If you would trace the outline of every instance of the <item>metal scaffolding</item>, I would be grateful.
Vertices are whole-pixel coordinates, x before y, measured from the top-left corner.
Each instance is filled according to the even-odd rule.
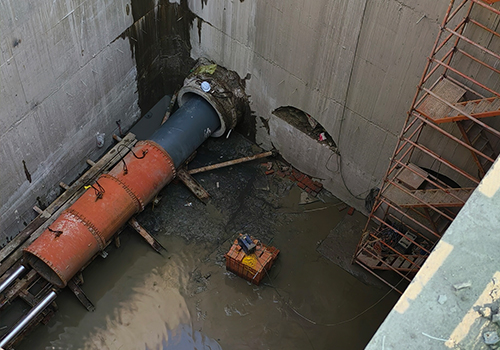
[[[452,0],[442,22],[440,30],[426,65],[386,173],[353,258],[355,262],[397,291],[403,291],[449,226],[498,155],[500,150],[500,73],[500,35],[497,28],[500,22],[500,11],[492,4],[500,0],[472,0],[456,1]]]

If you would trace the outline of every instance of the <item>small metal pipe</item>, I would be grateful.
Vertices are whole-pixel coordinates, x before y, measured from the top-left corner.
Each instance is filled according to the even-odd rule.
[[[55,291],[51,291],[47,296],[36,305],[8,334],[0,342],[0,348],[4,347],[10,342],[18,335],[22,332],[25,327],[40,313],[55,299],[57,295]]]
[[[469,21],[474,24],[483,29],[500,38],[500,33],[498,33],[495,31],[489,28],[477,21],[472,19],[469,20]]]
[[[470,0],[473,2],[487,9],[492,12],[493,12],[498,15],[500,15],[500,10],[498,10],[481,1],[475,0]]]
[[[198,173],[216,169],[233,165],[245,162],[248,162],[256,159],[268,157],[273,155],[272,151],[262,153],[251,156],[241,158],[216,164],[203,167],[195,169],[188,170],[188,173],[192,175],[192,174],[196,174]]]
[[[500,70],[499,70],[492,66],[476,58],[470,54],[465,51],[461,49],[457,49],[458,52],[476,62],[487,68],[499,74],[500,74]]]
[[[25,266],[21,265],[0,285],[0,293],[1,293],[11,284],[26,270]]]
[[[472,93],[477,96],[481,99],[486,99],[486,96],[474,90],[468,86],[457,80],[448,75],[447,74],[446,78],[454,83],[459,86]]]
[[[408,140],[409,143],[413,145],[417,148],[431,157],[439,161],[458,173],[467,178],[473,182],[479,185],[480,181],[480,180],[474,177],[456,166],[452,163],[448,161],[435,152],[422,145],[416,143],[410,140]]]
[[[467,2],[469,0],[463,0],[463,2],[459,5],[457,7],[449,16],[446,21],[446,23],[447,25],[452,18],[453,20],[453,18],[461,9]]]
[[[500,131],[495,130],[495,129],[479,120],[479,119],[475,118],[469,113],[467,113],[461,109],[457,107],[457,106],[450,103],[438,95],[431,91],[425,88],[423,88],[424,90],[434,97],[458,112],[462,115],[466,117],[482,127],[487,130],[490,130],[490,132],[498,137],[500,137]]]
[[[497,92],[480,83],[474,79],[470,77],[456,69],[439,60],[434,58],[433,60],[440,65],[441,65],[452,71],[463,78],[468,80],[469,81],[485,90],[486,90],[495,95],[499,97],[500,97],[500,93]]]
[[[498,59],[500,59],[500,55],[499,55],[492,51],[478,44],[472,40],[451,29],[447,28],[444,29],[446,30],[459,38],[470,44],[474,46],[480,50],[485,52]]]

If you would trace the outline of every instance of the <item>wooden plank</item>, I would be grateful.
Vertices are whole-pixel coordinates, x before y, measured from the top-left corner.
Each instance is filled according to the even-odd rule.
[[[18,279],[4,294],[4,299],[0,301],[0,309],[17,297],[21,290],[28,288],[36,279],[40,277],[35,270],[30,270],[23,279]]]
[[[456,106],[460,108],[465,112],[477,119],[492,117],[500,115],[500,98],[489,98],[482,100],[467,101],[468,103],[464,104],[463,102],[455,104]],[[453,122],[469,120],[466,116],[455,110],[452,110],[448,115],[434,121],[438,124],[449,122]]]
[[[440,124],[449,122],[453,122],[465,120],[470,119],[463,115],[457,115],[459,116],[451,117],[446,117],[433,121],[437,124]],[[489,111],[470,115],[477,119],[486,118],[492,117],[500,115],[500,110],[496,110],[492,111]]]
[[[182,168],[177,170],[177,176],[188,188],[196,197],[204,203],[206,203],[208,200],[210,196],[208,192],[184,169],[186,168]]]
[[[151,246],[155,251],[161,254],[161,249],[165,249],[161,244],[154,239],[154,237],[149,234],[138,222],[135,218],[131,218],[128,222],[128,224],[142,236]]]
[[[131,146],[136,142],[135,135],[130,132],[121,142],[116,145],[99,160],[94,167],[91,168],[72,184],[69,189],[62,194],[44,210],[44,214],[40,215],[33,221],[0,251],[0,275],[6,272],[22,255],[22,250],[34,241],[51,223],[85,191],[84,186],[103,172],[107,171],[113,167],[129,150],[126,146]]]
[[[398,175],[396,178],[408,186],[413,189],[417,189],[425,180],[429,174],[425,170],[412,163],[408,163],[408,168],[404,168]]]
[[[74,282],[74,279],[72,279],[68,282],[68,286],[73,293],[74,293],[77,298],[87,310],[87,311],[91,312],[95,311],[95,307],[91,301],[88,298],[84,292],[78,284]]]
[[[475,188],[462,188],[448,189],[446,190],[463,200],[462,202],[446,192],[440,189],[418,190],[407,190],[416,197],[416,198],[394,186],[389,186],[383,193],[385,197],[402,207],[426,207],[425,202],[435,207],[462,207],[472,193]],[[419,201],[418,198],[422,200],[423,201]]]
[[[428,95],[416,109],[435,121],[448,115],[453,109],[433,96]],[[443,78],[432,90],[433,92],[449,103],[456,103],[462,98],[466,91],[466,90],[447,79]]]

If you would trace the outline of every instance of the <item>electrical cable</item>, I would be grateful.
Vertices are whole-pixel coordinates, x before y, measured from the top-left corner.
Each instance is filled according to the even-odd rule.
[[[347,185],[344,175],[342,171],[342,157],[340,149],[341,147],[341,142],[342,128],[345,117],[345,113],[347,108],[347,101],[349,93],[349,88],[352,78],[354,69],[354,65],[357,53],[361,35],[361,29],[362,29],[368,1],[366,0],[364,4],[363,11],[361,17],[360,29],[357,36],[356,43],[354,50],[354,56],[349,75],[345,97],[341,115],[338,135],[337,140],[337,145],[338,155],[337,159],[338,171],[342,180],[344,186],[350,194],[350,195],[359,200],[365,200],[360,195],[369,191],[369,190],[363,192],[357,195],[355,195]],[[330,158],[324,166],[329,170],[327,166]]]
[[[133,156],[137,159],[143,159],[148,152],[148,150],[142,150],[142,155],[141,157],[137,156],[133,150],[127,145],[121,144],[117,149],[118,154],[121,150],[121,149],[119,148],[124,147],[128,148],[131,153],[132,151]],[[125,161],[124,158],[126,154],[122,155],[121,156],[121,160],[123,163],[123,171],[125,175],[128,173],[128,169]]]
[[[348,323],[353,321],[365,314],[376,306],[386,298],[393,291],[393,287],[377,301],[363,311],[359,313],[353,317],[349,319],[334,323],[321,323],[310,319],[303,315],[294,308],[281,294],[278,289],[274,284],[272,279],[268,272],[258,259],[257,260],[269,279],[270,283],[264,285],[268,285],[275,290],[282,301],[288,307],[297,315],[308,322],[314,325],[329,327],[332,327]],[[402,277],[394,287],[395,288],[406,278]],[[408,271],[405,277],[406,277],[413,271]],[[262,245],[265,250],[265,247],[259,240],[258,243]]]

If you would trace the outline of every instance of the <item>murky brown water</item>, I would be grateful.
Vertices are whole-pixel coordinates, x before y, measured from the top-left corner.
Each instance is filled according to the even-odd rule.
[[[398,296],[391,294],[380,303],[362,316],[344,324],[332,325],[353,318],[379,300],[387,291],[365,285],[317,253],[316,248],[345,214],[337,210],[334,197],[326,203],[318,202],[304,206],[299,204],[300,190],[294,186],[282,203],[281,212],[294,218],[274,233],[272,244],[281,250],[279,259],[262,285],[257,287],[226,271],[221,262],[221,252],[229,248],[230,242],[226,241],[218,251],[215,243],[186,243],[183,239],[173,235],[160,235],[161,243],[169,250],[162,256],[154,252],[133,232],[122,233],[122,247],[111,251],[106,259],[99,258],[84,272],[85,282],[83,288],[97,308],[93,313],[86,312],[73,295],[66,291],[56,299],[60,309],[48,326],[39,327],[15,349],[38,349],[262,349],[362,349],[389,311]],[[212,204],[207,210],[214,216],[220,215]]]

